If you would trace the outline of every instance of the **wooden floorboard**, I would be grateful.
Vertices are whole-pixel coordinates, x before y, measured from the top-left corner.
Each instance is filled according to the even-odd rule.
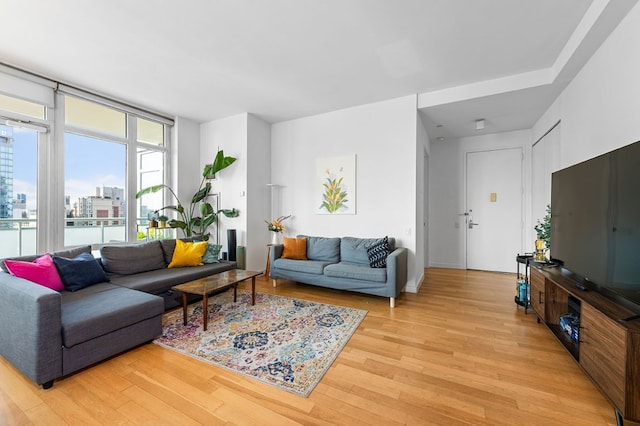
[[[144,345],[56,382],[51,390],[43,390],[31,382],[0,356],[0,425],[92,425],[191,424],[334,425],[615,425],[613,408],[544,325],[538,324],[532,311],[527,314],[514,304],[515,275],[462,270],[426,269],[424,281],[418,294],[403,293],[397,300],[395,309],[390,309],[388,299],[281,281],[276,289],[264,278],[257,279],[257,291],[364,309],[369,313],[332,366],[307,399],[151,344]]]

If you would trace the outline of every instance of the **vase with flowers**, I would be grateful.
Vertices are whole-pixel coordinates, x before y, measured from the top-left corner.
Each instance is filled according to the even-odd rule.
[[[271,221],[264,220],[267,225],[267,229],[272,232],[272,237],[271,244],[279,244],[279,239],[280,235],[284,232],[286,228],[284,227],[283,222],[287,219],[291,217],[291,214],[286,216],[281,216]]]

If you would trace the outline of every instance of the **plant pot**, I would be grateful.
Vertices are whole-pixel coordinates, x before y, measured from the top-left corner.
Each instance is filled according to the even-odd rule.
[[[167,226],[167,221],[159,221],[159,227],[162,228],[166,228]]]
[[[546,260],[544,254],[545,246],[545,242],[541,239],[537,239],[535,242],[535,251],[534,260],[536,261],[543,262]]]
[[[155,220],[150,220],[148,226],[150,228],[157,228],[158,226],[158,222]]]

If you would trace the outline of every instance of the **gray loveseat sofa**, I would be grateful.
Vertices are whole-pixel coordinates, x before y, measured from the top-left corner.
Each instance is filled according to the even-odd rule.
[[[139,245],[102,247],[99,262],[109,280],[74,291],[57,291],[7,273],[4,262],[0,265],[4,270],[0,272],[0,354],[30,379],[46,388],[50,388],[55,380],[129,349],[152,340],[162,334],[162,315],[165,309],[180,305],[181,294],[172,292],[171,286],[236,268],[235,262],[221,262],[192,267],[168,268],[175,248],[175,240],[162,240]],[[92,252],[90,245],[51,254],[64,258],[73,258],[80,254]],[[31,261],[40,256],[23,256],[15,260]]]
[[[307,239],[306,254],[307,260],[286,259],[282,257],[284,245],[275,245],[270,248],[270,276],[275,287],[279,278],[336,289],[353,291],[386,297],[390,297],[390,306],[395,308],[395,298],[399,296],[407,281],[407,248],[395,248],[395,238],[388,238],[388,255],[386,259],[386,267],[371,267],[367,249],[380,240],[372,238],[336,237],[332,238],[298,235]]]

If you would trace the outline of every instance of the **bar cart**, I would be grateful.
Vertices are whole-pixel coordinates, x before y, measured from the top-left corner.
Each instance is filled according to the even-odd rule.
[[[531,306],[530,301],[530,292],[529,269],[531,263],[533,263],[533,253],[526,253],[524,254],[518,254],[516,257],[517,270],[516,268],[516,293],[514,299],[516,305],[524,307],[525,314],[527,314],[528,310]]]

